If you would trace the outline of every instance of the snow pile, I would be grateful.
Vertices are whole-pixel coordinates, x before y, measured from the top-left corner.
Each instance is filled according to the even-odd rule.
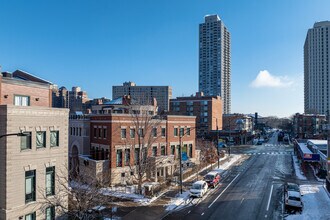
[[[131,200],[138,203],[142,204],[147,205],[154,201],[158,197],[154,197],[151,199],[147,198],[142,195],[133,193],[129,193],[117,191],[112,188],[108,187],[110,188],[104,188],[100,189],[100,193],[101,193],[106,196],[110,196],[118,198],[126,199]]]
[[[301,180],[307,180],[307,179],[303,174],[299,165],[299,160],[298,162],[297,156],[292,156],[293,160],[294,167],[295,173],[297,178]]]
[[[232,155],[230,161],[225,162],[227,163],[221,164],[219,169],[213,169],[213,170],[218,172],[221,173],[222,173],[227,170],[235,163],[242,158],[242,155]]]
[[[325,190],[322,186],[318,185],[301,185],[300,188],[302,195],[302,199],[304,206],[302,214],[290,215],[285,219],[290,220],[298,220],[305,219],[303,220],[326,219],[330,219],[330,213],[329,209],[330,199],[327,194]]]
[[[166,211],[170,211],[176,209],[177,207],[186,205],[186,202],[190,197],[189,191],[186,191],[181,194],[179,194],[174,198],[173,198],[169,204],[166,209]]]

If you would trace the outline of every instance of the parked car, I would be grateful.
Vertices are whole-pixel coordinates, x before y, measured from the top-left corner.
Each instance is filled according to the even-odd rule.
[[[202,180],[194,182],[190,190],[190,196],[195,197],[203,197],[203,195],[207,192],[208,186],[207,182],[206,182]]]
[[[204,178],[205,182],[206,181],[208,185],[208,187],[213,187],[213,188],[220,183],[220,180],[221,178],[219,173],[215,171],[214,171],[207,173]]]
[[[302,210],[303,206],[303,202],[301,201],[301,197],[300,192],[294,191],[289,191],[285,192],[285,206],[288,208],[292,208]]]
[[[298,185],[294,183],[286,183],[285,186],[285,190],[286,192],[291,191],[299,192],[299,194],[301,194],[300,191],[299,185]]]

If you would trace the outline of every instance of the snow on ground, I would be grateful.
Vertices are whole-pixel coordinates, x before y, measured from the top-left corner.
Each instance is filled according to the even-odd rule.
[[[242,158],[242,155],[238,155],[237,154],[230,156],[231,159],[225,163],[220,165],[220,168],[214,169],[213,170],[218,172],[221,173],[222,173],[229,169],[231,166]]]
[[[186,201],[188,200],[190,196],[189,191],[186,191],[181,194],[179,194],[174,198],[173,198],[169,204],[166,209],[166,211],[170,211],[178,207],[186,205]]]
[[[294,167],[295,173],[297,178],[301,180],[306,180],[308,179],[304,176],[302,171],[301,170],[298,159],[297,160],[297,156],[292,156],[293,160]]]
[[[301,185],[300,188],[302,195],[302,199],[304,206],[302,214],[290,215],[285,219],[290,220],[312,220],[316,219],[321,220],[326,220],[330,219],[330,199],[325,190],[323,186],[317,185]]]
[[[104,188],[100,189],[100,193],[107,196],[112,196],[117,198],[128,199],[141,204],[143,205],[147,205],[154,201],[155,200],[162,195],[158,195],[158,197],[154,197],[150,199],[143,196],[143,195],[132,193],[127,193],[123,191],[115,191],[117,190],[110,187],[108,188]]]

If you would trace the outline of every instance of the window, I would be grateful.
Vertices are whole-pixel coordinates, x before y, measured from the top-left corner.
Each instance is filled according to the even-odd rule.
[[[97,129],[99,130],[98,135],[99,138],[102,138],[103,134],[102,136],[102,128]]]
[[[52,167],[47,167],[46,170],[46,196],[55,195],[55,168],[54,166]]]
[[[189,150],[188,154],[189,153],[188,155],[191,159],[192,157],[192,148],[193,148],[192,144],[189,144]]]
[[[32,213],[25,215],[25,220],[36,220],[36,212]]]
[[[82,128],[79,128],[79,136],[81,136],[82,132]]]
[[[135,130],[136,129],[132,128],[130,130],[130,138],[135,138]]]
[[[165,146],[161,146],[161,155],[164,156],[166,155],[166,150]]]
[[[116,166],[118,167],[122,167],[122,150],[117,150],[116,159]]]
[[[144,134],[143,129],[144,128],[139,128],[138,133],[139,137],[143,137]]]
[[[44,131],[40,131],[36,133],[36,144],[37,148],[45,148],[46,146],[46,132]]]
[[[157,128],[153,128],[152,131],[152,133],[153,137],[157,137]]]
[[[94,130],[93,135],[95,139],[97,136],[97,128],[92,129]]]
[[[30,106],[30,97],[28,96],[15,95],[14,98],[14,105],[19,106]]]
[[[184,128],[180,128],[180,137],[183,137],[184,135]]]
[[[72,127],[70,127],[70,135],[73,135],[72,131]]]
[[[105,128],[103,128],[103,138],[107,138],[107,129]]]
[[[152,150],[152,156],[157,156],[157,147],[155,145]]]
[[[176,154],[178,155],[176,155],[178,158],[181,152],[180,147],[180,145],[177,145],[177,150]]]
[[[174,136],[178,136],[178,128],[174,128]]]
[[[24,132],[28,135],[26,136],[21,136],[21,150],[30,149],[31,149],[31,132]]]
[[[138,164],[139,162],[140,156],[140,152],[139,148],[136,148],[134,152],[134,160],[135,164]]]
[[[55,220],[55,207],[53,206],[49,206],[51,207],[46,208],[46,220]]]
[[[36,187],[35,179],[36,181],[36,175],[35,170],[31,170],[33,171],[26,171],[25,174],[25,202],[28,203],[34,201],[35,201],[36,197],[35,191]]]
[[[129,166],[130,164],[130,149],[125,149],[125,166]]]
[[[188,137],[190,134],[190,130],[192,129],[188,128],[187,129],[186,135],[187,133]]]
[[[174,155],[175,155],[175,145],[171,145],[171,154]]]
[[[126,130],[127,129],[123,128],[121,130],[121,138],[126,138]]]
[[[55,147],[59,146],[59,131],[51,131],[50,134],[50,145],[51,147]]]
[[[165,128],[161,128],[161,136],[164,137],[166,136],[166,132]]]

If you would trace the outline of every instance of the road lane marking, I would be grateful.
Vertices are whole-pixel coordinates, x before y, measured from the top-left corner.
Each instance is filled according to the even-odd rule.
[[[190,209],[188,212],[188,215],[191,211]]]
[[[241,205],[244,200],[244,198],[242,198],[241,203]]]
[[[238,177],[240,174],[237,174],[236,176],[227,186],[217,197],[208,207],[209,209],[219,198],[229,187]]]
[[[266,211],[270,210],[269,209],[271,198],[273,189],[273,185],[272,184],[271,188],[268,201],[267,207]]]
[[[203,216],[204,215],[204,211],[201,215]]]

